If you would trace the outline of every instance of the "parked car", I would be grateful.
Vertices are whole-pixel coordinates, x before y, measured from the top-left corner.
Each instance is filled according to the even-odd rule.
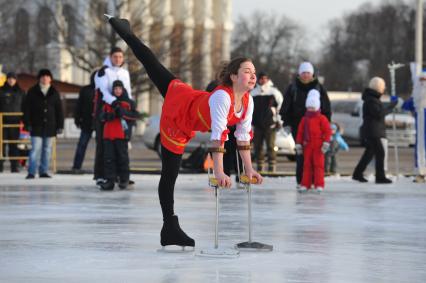
[[[343,129],[342,134],[344,137],[361,141],[362,110],[363,101],[359,99],[353,99],[349,100],[331,100],[332,114],[332,120],[340,125]],[[396,140],[399,146],[410,146],[415,144],[415,120],[409,112],[398,110],[395,113],[395,118],[396,136],[394,135],[393,126],[394,121],[392,113],[385,117],[386,131],[387,138],[389,142],[389,145],[394,145]],[[386,98],[383,102],[385,106],[390,102]]]
[[[160,157],[161,155],[160,137],[159,128],[160,118],[158,115],[154,115],[149,118],[147,122],[145,131],[142,137],[143,142],[148,148],[157,152]],[[276,137],[275,148],[274,148],[278,155],[287,156],[288,160],[295,161],[295,143],[293,138],[291,134],[287,134],[282,128],[277,133]],[[208,144],[210,139],[210,133],[206,132],[206,133],[197,132],[195,137],[189,142],[185,148],[185,152],[191,152],[201,144]]]

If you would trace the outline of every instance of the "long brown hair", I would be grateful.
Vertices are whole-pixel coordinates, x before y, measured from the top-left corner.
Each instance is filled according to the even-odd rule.
[[[232,80],[231,79],[231,75],[234,74],[234,75],[238,74],[238,71],[242,63],[247,62],[252,62],[251,58],[245,57],[239,57],[230,61],[228,64],[224,65],[224,66],[219,76],[220,84],[227,86],[232,86],[233,84]]]

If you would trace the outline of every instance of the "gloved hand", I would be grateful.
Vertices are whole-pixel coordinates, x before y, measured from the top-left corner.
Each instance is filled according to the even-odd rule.
[[[120,103],[117,99],[115,100],[111,103],[111,107],[115,110],[120,107]]]
[[[328,142],[323,142],[321,149],[322,153],[324,154],[328,151],[330,147],[330,143]]]
[[[63,133],[63,129],[61,128],[60,128],[56,130],[57,135],[61,135]]]
[[[303,155],[303,146],[301,144],[296,144],[295,146],[297,156],[298,155]]]
[[[390,99],[391,102],[396,102],[394,101],[398,102],[398,97],[396,96],[391,96]]]
[[[115,119],[116,117],[115,113],[111,112],[107,112],[103,113],[103,118],[102,120],[106,121],[110,121]]]

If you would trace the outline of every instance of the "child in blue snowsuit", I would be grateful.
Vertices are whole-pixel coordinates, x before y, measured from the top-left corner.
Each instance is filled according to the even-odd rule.
[[[331,127],[332,133],[329,150],[325,153],[325,173],[328,174],[336,174],[337,172],[337,161],[336,156],[339,150],[349,151],[349,147],[348,145],[343,138],[340,133],[340,127],[335,123],[331,123]]]

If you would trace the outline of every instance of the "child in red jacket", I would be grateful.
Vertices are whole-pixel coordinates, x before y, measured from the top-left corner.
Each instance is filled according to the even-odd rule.
[[[296,139],[296,148],[297,154],[304,154],[303,176],[299,192],[304,192],[311,189],[313,183],[315,192],[322,192],[324,188],[324,155],[327,151],[330,145],[330,140],[331,134],[330,125],[327,118],[319,111],[320,107],[320,93],[314,89],[309,91],[305,106],[306,106],[307,110],[298,127],[298,133]]]
[[[117,102],[112,105],[104,104],[101,114],[101,119],[104,123],[103,139],[104,151],[104,174],[107,181],[101,185],[101,190],[113,190],[117,176],[119,179],[119,189],[126,189],[129,182],[129,166],[128,143],[130,136],[130,127],[129,122],[135,121],[138,117],[138,113],[135,109],[135,105],[134,101],[128,98],[127,94],[122,82],[119,80],[113,81],[113,95],[117,98]]]

